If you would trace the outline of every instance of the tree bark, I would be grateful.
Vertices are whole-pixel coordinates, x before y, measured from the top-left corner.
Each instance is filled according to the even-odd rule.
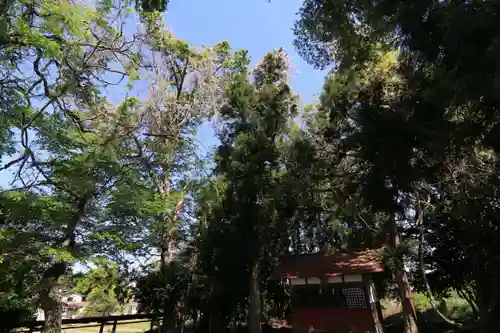
[[[162,237],[161,252],[161,269],[166,286],[168,281],[167,280],[168,268],[174,259],[173,252],[175,245],[175,239],[172,231],[174,229],[182,211],[185,198],[181,198],[176,204],[175,210],[173,216],[166,216]],[[165,300],[165,303],[163,313],[162,333],[166,333],[172,331],[177,331],[177,324],[175,311],[177,310],[175,305],[167,304],[169,300]],[[166,185],[163,193],[166,199],[170,193],[170,181],[165,181]]]
[[[210,310],[209,327],[209,333],[218,333],[223,331],[223,327],[222,322],[220,307],[220,301],[218,300],[214,303],[212,303],[212,307],[214,307]]]
[[[499,274],[496,268],[492,268],[494,270],[489,272],[490,275],[479,280],[479,284],[477,288],[482,294],[481,302],[478,302],[480,315],[480,333],[489,333],[498,332],[498,318],[500,318],[500,296],[498,286],[497,288]]]
[[[60,333],[62,324],[62,302],[58,282],[59,278],[65,273],[67,266],[65,263],[59,262],[51,265],[44,273],[41,283],[42,288],[40,294],[40,304],[45,316],[44,324],[42,330],[43,333]]]
[[[418,333],[417,319],[413,296],[410,284],[404,266],[403,258],[398,258],[398,262],[394,271],[395,276],[398,287],[398,291],[402,307],[404,322],[404,333]],[[391,245],[393,249],[397,249],[401,243],[398,227],[394,218],[391,222]]]
[[[417,319],[413,296],[407,276],[406,271],[402,268],[397,268],[395,273],[398,286],[399,296],[402,304],[402,308],[404,321],[404,333],[418,333]]]
[[[492,293],[488,299],[489,300],[488,304],[483,303],[479,308],[480,312],[479,331],[481,333],[492,333],[498,331],[498,319],[500,316],[500,304],[498,301],[498,294],[493,290]]]
[[[62,305],[61,296],[59,292],[57,284],[54,283],[47,287],[47,290],[42,293],[41,298],[41,306],[45,316],[44,320],[44,324],[42,330],[43,333],[60,333],[62,330]]]
[[[479,317],[479,310],[476,302],[474,298],[474,295],[470,295],[470,294],[467,290],[461,289],[456,289],[458,295],[468,302],[473,312],[476,319],[480,318]]]
[[[176,330],[176,318],[173,307],[169,303],[169,299],[164,299],[161,331],[161,333],[167,333]],[[164,281],[165,281],[165,288],[168,282],[167,279],[168,270],[169,266],[172,261],[171,241],[169,237],[164,237],[164,243],[161,250],[161,269]]]
[[[249,299],[249,304],[248,321],[249,333],[261,333],[261,309],[260,286],[260,266],[258,258],[253,265],[251,272],[250,278]]]

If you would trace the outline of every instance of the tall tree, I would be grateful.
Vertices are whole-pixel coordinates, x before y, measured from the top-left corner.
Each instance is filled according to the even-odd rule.
[[[261,332],[261,278],[265,273],[263,269],[268,255],[276,252],[273,246],[272,236],[279,232],[281,221],[277,219],[274,200],[281,167],[279,160],[279,145],[286,131],[287,123],[296,111],[296,102],[287,81],[288,60],[283,49],[266,55],[258,65],[253,74],[254,83],[249,82],[248,73],[244,71],[238,75],[228,91],[228,102],[221,111],[222,120],[224,125],[220,133],[221,145],[218,150],[216,171],[227,183],[222,206],[222,222],[232,229],[232,237],[240,249],[244,246],[244,252],[240,252],[238,260],[245,265],[248,288],[248,324],[251,333]]]
[[[373,165],[382,168],[399,167],[390,179],[406,212],[406,219],[418,226],[420,275],[427,290],[432,290],[426,278],[425,267],[434,267],[443,278],[435,283],[465,290],[474,285],[476,301],[466,296],[474,307],[476,302],[483,332],[495,330],[492,313],[496,313],[497,294],[493,293],[488,276],[496,276],[495,264],[498,251],[495,240],[498,235],[496,223],[485,217],[497,214],[490,203],[496,200],[496,182],[487,176],[496,168],[497,141],[494,132],[497,126],[496,99],[491,93],[491,87],[496,86],[495,71],[497,60],[496,34],[488,28],[498,8],[498,1],[472,2],[424,2],[417,4],[400,1],[390,3],[379,1],[371,2],[355,1],[346,6],[344,1],[331,2],[311,0],[304,3],[296,30],[298,36],[296,44],[307,59],[320,67],[330,64],[335,57],[339,68],[358,68],[365,65],[373,51],[382,45],[386,49],[399,49],[399,64],[398,75],[405,81],[405,96],[397,103],[387,104],[387,117],[380,117],[380,113],[369,112],[385,122],[365,117],[380,138],[392,138],[376,148],[366,140],[362,145],[371,149]],[[467,282],[458,283],[457,267],[467,265],[473,274]],[[377,100],[381,94],[371,89],[368,94]],[[479,196],[482,203],[480,209],[472,204]],[[385,155],[381,152],[390,146],[393,154]],[[480,53],[486,61],[472,61]],[[475,38],[485,31],[489,31],[484,39]],[[366,97],[358,96],[357,100],[362,104]],[[480,250],[473,242],[484,244]],[[458,178],[463,186],[457,189]],[[377,162],[375,154],[384,159]],[[429,260],[431,265],[427,266],[423,259]],[[399,125],[387,127],[394,123]]]
[[[399,103],[405,96],[406,88],[398,73],[398,65],[397,54],[393,52],[386,53],[378,50],[365,62],[351,69],[341,69],[331,75],[325,84],[324,92],[321,97],[316,116],[318,127],[314,133],[320,137],[319,141],[329,152],[330,169],[324,176],[334,195],[338,216],[353,227],[367,230],[361,245],[370,246],[386,244],[392,253],[393,270],[405,316],[405,332],[417,332],[417,321],[411,289],[403,260],[404,244],[401,233],[402,227],[407,220],[405,196],[412,191],[410,185],[415,179],[415,170],[412,164],[412,143],[405,140],[415,131],[409,132],[404,121],[404,110]],[[379,237],[384,233],[390,236],[385,239]]]
[[[198,126],[213,116],[224,99],[221,93],[222,89],[238,66],[242,52],[231,52],[228,42],[221,42],[214,46],[197,49],[178,39],[165,29],[165,25],[156,23],[155,16],[151,14],[145,18],[148,33],[147,42],[151,46],[150,53],[145,58],[145,67],[152,76],[151,97],[147,103],[135,105],[137,112],[142,115],[142,121],[132,135],[131,145],[136,149],[138,159],[136,179],[132,182],[123,184],[111,204],[117,209],[116,222],[125,219],[146,221],[148,232],[144,240],[154,251],[158,251],[160,258],[160,272],[164,279],[165,288],[169,285],[172,275],[169,271],[175,264],[175,253],[179,252],[187,222],[186,213],[189,209],[190,195],[196,186],[200,171],[204,162],[199,156],[197,143],[194,137]],[[175,328],[176,304],[165,297],[163,311],[163,329],[167,331]],[[132,199],[129,193],[134,193]]]

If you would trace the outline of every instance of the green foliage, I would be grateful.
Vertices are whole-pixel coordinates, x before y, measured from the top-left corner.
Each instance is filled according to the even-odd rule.
[[[415,293],[414,296],[414,305],[417,311],[418,312],[422,313],[428,310],[432,307],[430,300],[425,294],[421,293]]]
[[[142,0],[138,1],[136,5],[143,11],[147,13],[152,12],[159,11],[161,12],[166,11],[169,0]]]
[[[83,315],[88,316],[107,316],[112,314],[119,310],[119,304],[113,291],[109,291],[104,289],[93,289],[87,296],[87,304],[84,309]]]
[[[454,298],[456,299],[448,299],[446,302],[446,312],[445,310],[446,315],[455,320],[463,322],[471,322],[477,319],[474,314],[471,307],[467,302],[462,299]]]
[[[498,5],[497,1],[475,2],[422,2],[417,4],[406,1],[350,1],[304,1],[296,27],[296,45],[307,60],[321,68],[335,61],[337,70],[325,89],[327,98],[320,104],[327,107],[330,130],[330,142],[353,156],[359,177],[355,181],[360,190],[358,205],[381,214],[395,214],[402,234],[407,239],[408,261],[416,260],[415,284],[420,290],[427,289],[440,295],[450,288],[462,291],[478,309],[496,312],[497,294],[492,293],[491,276],[497,276],[498,240],[497,183],[494,179],[498,169],[496,130],[497,126],[496,99],[490,91],[498,82],[491,69],[497,67],[498,58],[497,35],[491,30],[492,18]],[[397,49],[390,71],[371,70],[382,54]],[[483,316],[480,323],[483,331],[493,330],[496,325],[491,316]],[[416,257],[417,246],[422,250],[423,263]],[[422,271],[427,269],[434,270],[423,279]],[[477,39],[485,31],[491,31],[485,39]],[[485,61],[476,61],[479,54]]]
[[[15,329],[21,326],[25,322],[33,320],[34,318],[35,309],[29,299],[19,297],[19,295],[14,295],[11,293],[6,293],[2,292],[0,295],[0,332],[5,333],[11,332]]]
[[[263,286],[270,286],[268,279],[269,274],[276,262],[277,257],[285,250],[289,232],[288,225],[289,219],[281,216],[279,195],[281,191],[281,178],[283,174],[283,166],[280,159],[280,145],[287,132],[288,122],[296,113],[296,99],[291,93],[287,80],[288,61],[283,51],[280,50],[266,55],[253,74],[254,83],[249,80],[247,70],[235,76],[234,81],[227,89],[228,103],[221,109],[222,127],[219,136],[221,141],[216,158],[216,174],[224,186],[224,190],[206,213],[208,227],[200,245],[200,258],[203,271],[213,283],[210,302],[221,309],[224,317],[219,325],[240,319],[242,312],[237,310],[247,308],[248,297],[254,297],[248,287],[252,269],[256,264],[260,266],[260,280]],[[214,297],[228,300],[221,302]]]
[[[186,283],[188,278],[186,268],[178,261],[172,261],[167,268],[167,277],[165,278],[162,273],[157,270],[153,270],[147,275],[140,277],[137,281],[135,291],[135,299],[140,303],[140,311],[150,313],[163,313],[167,302],[169,311],[175,311],[177,305],[182,299],[187,287]]]
[[[92,261],[93,268],[76,279],[76,285],[74,290],[83,294],[88,302],[84,310],[84,315],[91,316],[102,316],[114,314],[121,307],[116,294],[116,290],[120,282],[120,278],[118,270],[118,265],[103,258],[96,257]]]

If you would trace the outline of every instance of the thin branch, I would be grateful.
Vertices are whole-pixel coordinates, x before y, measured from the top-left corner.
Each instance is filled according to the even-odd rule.
[[[434,297],[427,278],[425,270],[424,261],[423,251],[424,235],[424,215],[422,205],[418,195],[416,195],[416,201],[415,205],[417,217],[417,224],[419,225],[420,229],[419,245],[418,249],[419,257],[419,262],[423,281],[425,285],[427,293],[434,311],[447,323],[457,328],[463,328],[463,324],[455,322],[444,315],[438,308],[437,303]]]
[[[11,161],[4,165],[5,166],[0,167],[0,171],[3,170],[7,169],[13,165],[21,161],[26,158],[26,154],[25,156],[24,154],[18,158],[15,159]]]

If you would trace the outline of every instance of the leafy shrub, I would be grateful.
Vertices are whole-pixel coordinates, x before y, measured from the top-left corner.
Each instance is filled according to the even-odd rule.
[[[26,322],[34,320],[34,315],[35,311],[29,303],[25,300],[20,299],[12,295],[0,295],[0,333],[5,333],[12,332],[16,328],[20,327]]]
[[[431,300],[425,294],[421,293],[415,293],[414,296],[414,303],[416,311],[422,313],[432,308]]]
[[[471,307],[468,302],[458,297],[451,297],[447,299],[446,315],[454,320],[462,321],[466,321],[465,322],[474,320],[474,314]]]

